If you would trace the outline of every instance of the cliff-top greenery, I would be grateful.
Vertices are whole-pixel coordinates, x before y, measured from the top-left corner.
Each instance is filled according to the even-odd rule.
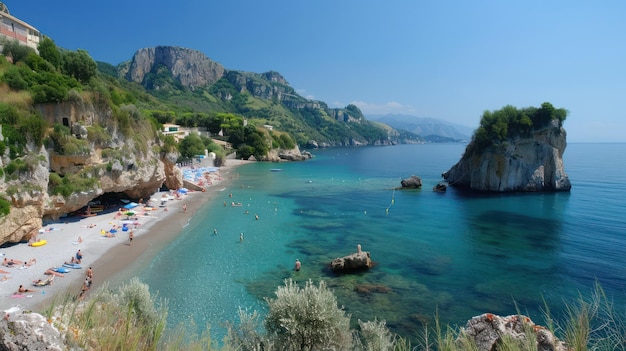
[[[478,153],[490,146],[499,144],[511,138],[529,136],[532,131],[540,129],[549,125],[551,121],[555,120],[559,122],[559,127],[566,118],[568,112],[562,108],[556,108],[548,102],[544,102],[540,108],[532,107],[528,107],[519,109],[513,106],[508,105],[499,110],[491,111],[485,111],[482,115],[479,128],[474,132],[472,143],[472,149],[467,151],[470,153]]]

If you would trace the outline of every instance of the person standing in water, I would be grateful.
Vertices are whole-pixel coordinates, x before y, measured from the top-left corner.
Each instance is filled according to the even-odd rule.
[[[244,235],[242,231],[240,234],[240,242],[243,243],[244,237]]]
[[[301,267],[301,261],[300,263],[299,259],[296,259],[295,263],[294,268],[295,271],[299,271]]]

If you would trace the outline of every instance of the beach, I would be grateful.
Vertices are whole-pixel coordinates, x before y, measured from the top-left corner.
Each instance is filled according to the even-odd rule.
[[[227,160],[226,164],[210,174],[212,182],[203,184],[205,191],[188,191],[184,193],[177,193],[172,191],[153,194],[148,206],[141,204],[129,210],[123,208],[104,211],[93,216],[76,219],[62,218],[58,221],[47,223],[39,230],[39,240],[46,240],[46,244],[38,247],[30,246],[26,243],[20,243],[0,249],[0,259],[14,260],[18,262],[8,267],[4,265],[0,268],[0,309],[4,311],[28,310],[40,312],[50,305],[55,297],[67,294],[79,296],[86,278],[87,270],[91,267],[93,274],[92,284],[86,294],[87,297],[113,276],[122,273],[137,262],[139,258],[159,250],[176,237],[201,206],[223,194],[232,179],[232,169],[249,161]],[[44,274],[49,268],[61,268],[65,262],[70,262],[79,249],[83,255],[79,269],[66,267],[68,271],[61,276]],[[41,286],[34,286],[38,280],[45,281],[53,276],[52,284]],[[30,291],[17,294],[20,285]],[[131,230],[133,234],[132,245],[129,236]],[[29,266],[23,263],[35,260]],[[111,235],[111,228],[116,232]],[[168,198],[163,202],[157,200]]]

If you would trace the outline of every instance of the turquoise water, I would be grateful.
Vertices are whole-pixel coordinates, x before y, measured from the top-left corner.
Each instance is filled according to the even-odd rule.
[[[501,314],[516,314],[516,304],[521,311],[540,321],[543,298],[549,303],[553,313],[559,314],[565,300],[590,291],[596,279],[623,307],[626,270],[626,201],[625,163],[626,144],[569,144],[564,157],[566,170],[573,185],[572,192],[542,194],[476,195],[450,189],[443,194],[431,191],[442,173],[458,161],[466,146],[457,144],[427,144],[316,150],[314,159],[306,162],[274,164],[257,163],[236,168],[237,178],[212,203],[202,208],[180,235],[149,264],[138,276],[169,301],[168,324],[172,326],[193,321],[201,330],[209,323],[215,338],[220,339],[224,332],[223,321],[236,321],[238,308],[265,311],[264,297],[270,297],[286,277],[300,282],[325,280],[337,295],[339,304],[356,320],[385,319],[392,330],[412,338],[424,323],[431,323],[437,309],[444,322],[463,325],[470,317],[486,312]],[[335,275],[326,268],[331,259],[355,252],[358,243],[369,252],[377,265],[369,271],[353,275]],[[402,179],[413,174],[420,176],[425,184],[421,190],[394,191]],[[296,258],[302,260],[302,270],[296,273],[291,269]],[[231,201],[242,203],[242,207],[230,207]],[[280,166],[283,172],[270,172]],[[219,235],[211,235],[215,227]]]

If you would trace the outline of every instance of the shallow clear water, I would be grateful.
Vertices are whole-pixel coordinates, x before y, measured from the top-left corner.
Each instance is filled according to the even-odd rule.
[[[172,326],[193,321],[201,330],[208,323],[216,340],[224,334],[223,321],[236,321],[238,307],[265,311],[264,297],[270,297],[284,279],[326,281],[354,322],[360,320],[385,319],[393,331],[412,338],[424,323],[431,322],[437,309],[444,322],[462,324],[471,317],[482,313],[511,314],[518,308],[540,323],[544,298],[554,313],[560,314],[564,299],[572,299],[580,292],[590,292],[596,278],[623,307],[626,270],[626,219],[625,144],[569,144],[564,157],[566,170],[573,185],[572,192],[543,194],[475,195],[449,188],[444,194],[430,191],[441,179],[441,173],[458,161],[466,146],[457,144],[427,144],[317,150],[314,159],[306,162],[273,164],[260,163],[237,167],[238,177],[216,200],[201,209],[179,236],[152,261],[138,276],[169,301],[168,324]],[[370,253],[377,266],[365,273],[337,276],[326,267],[332,259],[355,252],[357,243]],[[420,176],[424,184],[421,190],[397,191],[400,180],[414,174]],[[292,269],[296,257],[302,261],[302,270],[295,273]],[[230,207],[231,201],[242,203],[242,207]],[[270,172],[278,166],[283,172]],[[211,235],[215,227],[219,235]]]

